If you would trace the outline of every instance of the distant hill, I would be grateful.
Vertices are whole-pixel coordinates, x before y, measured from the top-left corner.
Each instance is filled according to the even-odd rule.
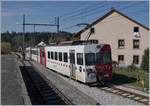
[[[34,46],[38,44],[38,43],[42,41],[46,43],[47,44],[57,42],[66,41],[73,40],[74,38],[73,36],[76,34],[62,31],[58,33],[46,32],[38,32],[32,33],[34,32],[26,32],[25,35],[25,44],[26,48],[28,46]],[[10,43],[13,50],[17,50],[21,45],[22,47],[22,34],[21,32],[15,33],[17,32],[7,32],[9,31],[6,32],[1,34],[1,41],[4,42],[8,42]]]

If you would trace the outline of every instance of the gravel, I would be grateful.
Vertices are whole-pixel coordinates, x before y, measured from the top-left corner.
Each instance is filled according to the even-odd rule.
[[[60,75],[58,75],[68,82],[78,89],[94,99],[98,102],[103,105],[143,105],[143,104],[127,98],[125,98],[121,96],[110,93],[99,89],[95,87],[89,87],[89,86],[73,80],[67,78]]]
[[[104,105],[140,105],[140,106],[144,104],[135,101],[128,98],[127,98],[114,94],[101,90],[95,87],[89,87],[88,85],[84,84],[81,83],[76,81],[69,78],[63,77],[65,76],[57,75],[58,76],[62,78],[62,79],[66,81],[71,85],[72,85],[79,90],[90,97],[97,101],[99,104]],[[45,70],[52,71],[48,69],[47,69]],[[40,68],[40,64],[38,67]],[[35,61],[34,64],[36,63],[37,64]]]

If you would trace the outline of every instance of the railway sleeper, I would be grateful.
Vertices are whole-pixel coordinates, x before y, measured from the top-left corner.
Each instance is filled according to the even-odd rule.
[[[47,101],[47,104],[52,105],[64,105],[65,103],[61,100],[54,100],[52,101]]]
[[[47,87],[51,88],[49,85],[45,84],[38,84],[36,85],[40,88]]]
[[[52,89],[48,87],[41,87],[38,89],[42,91]]]
[[[59,98],[57,95],[51,95],[53,96],[48,96],[45,98],[47,102],[48,101],[53,101],[60,100],[60,96]]]
[[[54,95],[56,95],[56,93],[54,92],[50,92],[42,94],[46,97]]]
[[[40,91],[43,93],[48,93],[55,92],[51,89],[46,90]]]

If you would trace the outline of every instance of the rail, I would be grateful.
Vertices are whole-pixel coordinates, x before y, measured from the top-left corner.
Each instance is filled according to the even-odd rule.
[[[135,93],[131,92],[121,89],[114,87],[116,86],[110,85],[105,85],[105,87],[97,87],[100,89],[111,93],[119,95],[124,97],[129,98],[138,102],[142,103],[146,105],[149,105],[149,97]]]
[[[67,105],[65,104],[69,105],[73,105],[73,103],[63,94],[55,87],[56,86],[52,84],[51,81],[48,80],[45,76],[40,73],[36,71],[35,70],[32,66],[31,63],[27,61],[31,66],[30,68],[26,67],[25,61],[22,61],[23,64],[25,69],[29,76],[32,80],[40,94],[43,99],[47,105]]]

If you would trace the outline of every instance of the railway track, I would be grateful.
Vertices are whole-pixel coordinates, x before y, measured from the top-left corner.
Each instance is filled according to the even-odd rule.
[[[111,85],[107,85],[103,87],[99,87],[101,88],[97,87],[102,90],[115,94],[128,98],[129,98],[138,102],[142,103],[146,105],[149,105],[149,97],[138,94],[131,92],[120,89],[115,87],[116,86]]]
[[[46,77],[39,73],[40,72],[35,71],[31,64],[32,63],[28,63],[31,65],[30,67],[25,65],[25,63],[23,60],[22,63],[24,65],[24,69],[25,69],[28,76],[32,81],[35,86],[37,90],[40,94],[46,105],[67,105],[65,104],[70,105],[72,105],[71,101],[56,88],[55,85],[52,84]]]

